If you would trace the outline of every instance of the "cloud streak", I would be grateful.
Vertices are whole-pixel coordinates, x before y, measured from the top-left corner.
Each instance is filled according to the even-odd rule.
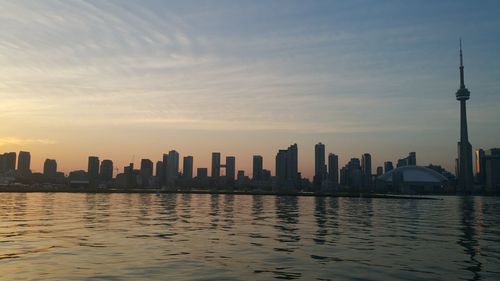
[[[0,137],[0,146],[9,145],[17,145],[21,146],[28,145],[36,144],[49,145],[57,144],[57,141],[49,139],[31,139],[27,138],[7,137]]]

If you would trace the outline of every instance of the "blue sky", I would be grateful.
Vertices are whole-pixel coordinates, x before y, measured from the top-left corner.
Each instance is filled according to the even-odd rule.
[[[458,37],[463,38],[466,84],[472,93],[468,106],[470,138],[473,147],[500,147],[500,1],[153,1],[0,1],[0,85],[1,151],[25,149],[32,151],[35,170],[39,170],[45,158],[57,158],[63,171],[86,167],[86,157],[91,154],[113,159],[117,165],[125,165],[133,155],[158,160],[163,152],[176,148],[183,155],[195,155],[195,166],[208,166],[211,151],[221,151],[223,155],[237,155],[237,168],[250,171],[252,154],[263,154],[265,167],[273,170],[276,150],[295,142],[299,145],[300,170],[307,176],[311,176],[314,144],[321,141],[326,144],[328,152],[339,154],[341,165],[349,159],[370,151],[376,164],[403,157],[410,151],[416,151],[419,164],[439,163],[452,171],[459,131],[459,103],[453,98],[458,85]]]

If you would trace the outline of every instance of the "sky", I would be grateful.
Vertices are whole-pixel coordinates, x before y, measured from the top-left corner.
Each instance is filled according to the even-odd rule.
[[[371,153],[374,167],[404,157],[411,151],[417,152],[417,164],[440,164],[453,173],[459,135],[459,103],[454,97],[459,85],[458,41],[462,37],[464,50],[465,82],[471,93],[468,108],[469,139],[474,149],[500,147],[500,1],[494,1],[121,1],[22,1],[0,1],[0,152],[27,150],[32,154],[32,171],[42,171],[45,158],[56,158],[61,172],[86,168],[89,154],[112,160],[120,170],[131,161],[138,165],[143,157],[158,161],[164,153],[175,148],[182,156],[193,155],[195,167],[210,167],[211,152],[219,151],[223,156],[236,156],[236,167],[251,175],[252,155],[259,154],[264,157],[264,168],[274,171],[276,151],[297,142],[299,153],[299,170],[306,177],[311,177],[314,170],[314,143],[325,143],[327,153],[338,153],[340,165],[366,152]]]

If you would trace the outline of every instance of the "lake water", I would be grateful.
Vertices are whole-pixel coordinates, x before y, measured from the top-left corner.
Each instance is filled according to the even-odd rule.
[[[476,197],[468,198],[448,197],[438,200],[290,197],[282,196],[166,194],[158,196],[152,194],[4,193],[0,193],[0,280],[7,280],[237,280],[301,279],[306,280],[500,280],[500,198]]]

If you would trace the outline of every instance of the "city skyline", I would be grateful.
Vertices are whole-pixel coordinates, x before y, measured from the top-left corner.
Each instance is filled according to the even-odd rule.
[[[308,5],[298,2],[261,2],[236,5],[226,2],[211,5],[211,9],[191,3],[125,2],[88,3],[40,2],[0,2],[4,15],[0,16],[3,31],[0,35],[0,88],[2,127],[0,135],[0,151],[31,151],[33,171],[43,171],[44,159],[58,159],[58,169],[65,172],[85,167],[89,154],[112,160],[121,168],[129,164],[131,158],[159,160],[162,154],[174,148],[181,156],[194,155],[195,167],[210,167],[211,153],[216,151],[236,157],[238,170],[252,171],[252,155],[262,155],[265,169],[274,170],[275,150],[295,142],[299,147],[299,170],[310,180],[314,174],[314,145],[322,141],[327,151],[339,155],[339,166],[365,153],[371,153],[373,170],[388,160],[394,161],[410,151],[417,151],[420,164],[438,164],[453,172],[459,128],[459,110],[456,105],[458,38],[463,37],[467,69],[467,86],[474,91],[474,98],[467,104],[471,149],[497,147],[500,136],[499,66],[500,26],[498,1],[484,1],[479,5],[462,1],[430,3],[358,2],[345,3],[319,2]]]

